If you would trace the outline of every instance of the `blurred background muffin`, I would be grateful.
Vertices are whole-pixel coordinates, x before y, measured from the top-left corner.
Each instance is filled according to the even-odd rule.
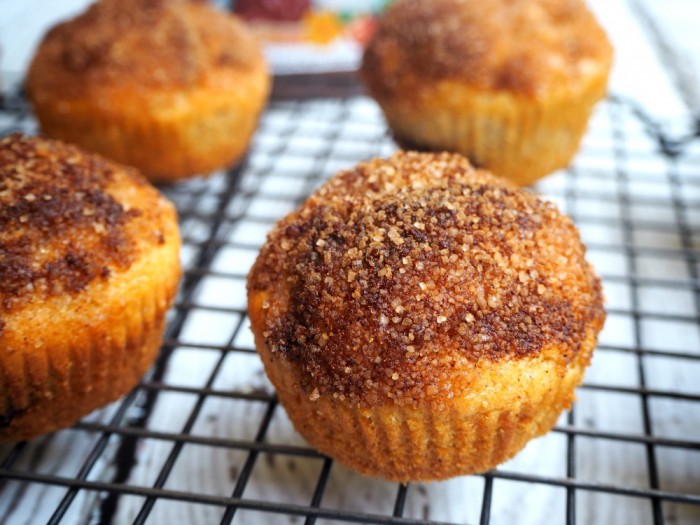
[[[270,79],[259,44],[236,16],[218,10],[204,3],[172,0],[102,0],[74,19],[59,24],[48,32],[41,43],[28,70],[26,87],[45,135],[74,143],[140,169],[153,181],[171,181],[221,168],[238,161],[245,152],[269,93]]]
[[[524,185],[568,164],[577,149],[593,107],[605,94],[612,57],[612,48],[604,32],[582,0],[532,0],[524,2],[509,0],[397,0],[386,12],[364,56],[360,74],[368,91],[380,105],[397,141],[406,148],[456,151],[466,155],[476,164]]]

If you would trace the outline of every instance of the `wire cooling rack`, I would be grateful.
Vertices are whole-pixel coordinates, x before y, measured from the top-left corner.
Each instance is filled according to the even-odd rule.
[[[369,99],[347,93],[342,79],[324,78],[323,89],[340,97],[284,100],[283,95],[308,95],[311,84],[282,82],[262,120],[246,161],[236,169],[162,189],[178,206],[183,237],[184,282],[170,320],[160,358],[148,376],[124,399],[90,415],[72,428],[30,442],[0,447],[0,522],[11,524],[190,524],[335,524],[351,522],[373,524],[675,524],[700,522],[700,142],[694,139],[672,140],[638,109],[613,98],[598,106],[581,149],[571,167],[547,178],[536,188],[574,218],[588,246],[588,256],[603,277],[609,317],[574,410],[563,415],[553,431],[529,444],[518,456],[489,473],[436,483],[402,485],[361,477],[312,450],[296,435],[265,377],[253,346],[246,315],[245,277],[269,229],[327,177],[370,157],[388,155],[396,148],[375,105]],[[19,92],[6,93],[0,113],[0,135],[19,130],[36,134],[36,124]]]

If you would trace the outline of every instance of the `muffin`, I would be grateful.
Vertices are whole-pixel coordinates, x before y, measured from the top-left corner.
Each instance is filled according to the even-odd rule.
[[[468,156],[473,163],[522,185],[527,185],[555,170],[567,166],[576,151],[595,103],[604,96],[612,59],[612,49],[606,35],[582,0],[533,0],[520,2],[509,0],[399,0],[387,10],[365,52],[361,69],[361,77],[370,95],[377,100],[397,141],[406,148],[455,151]]]
[[[83,14],[51,29],[40,44],[29,69],[26,81],[27,92],[43,131],[48,136],[64,140],[138,168],[152,181],[167,182],[198,174],[203,174],[236,162],[244,155],[269,92],[270,78],[259,45],[235,15],[222,12],[204,3],[169,0],[102,0],[93,5]]]
[[[174,207],[137,172],[59,142],[16,134],[0,139],[0,327],[0,441],[18,441],[70,425],[93,410],[112,401],[131,389],[152,363],[160,347],[165,315],[174,297],[180,276],[179,255],[180,242]]]
[[[439,479],[485,471],[516,454],[532,438],[551,430],[562,410],[570,407],[604,321],[600,282],[584,258],[585,249],[573,224],[552,205],[484,171],[474,169],[464,157],[450,153],[399,153],[386,160],[374,160],[338,174],[272,230],[248,277],[249,313],[256,346],[280,400],[298,432],[315,448],[363,474],[402,482]]]

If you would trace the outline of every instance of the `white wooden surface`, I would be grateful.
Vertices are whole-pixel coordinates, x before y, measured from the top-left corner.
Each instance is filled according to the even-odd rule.
[[[700,70],[700,45],[692,21],[700,22],[700,3],[680,0],[590,0],[617,48],[611,91],[633,98],[658,119],[683,122],[693,105],[692,86],[679,89],[679,75],[670,73],[664,55],[649,37],[648,21],[639,21],[640,8],[657,20],[659,31],[691,71],[680,75],[690,78]],[[22,72],[40,35],[49,23],[82,9],[87,1],[40,2],[36,0],[0,0],[0,70]],[[642,488],[649,486],[644,445],[577,437],[577,476],[579,480]],[[231,449],[186,445],[165,486],[169,489],[230,496],[247,453]],[[248,498],[309,505],[322,464],[321,459],[260,455],[244,497]],[[405,516],[463,523],[478,523],[484,479],[470,476],[440,483],[413,485],[409,492]],[[495,480],[491,524],[563,524],[567,496],[562,488]],[[653,349],[700,353],[698,326],[645,319],[637,342],[631,315],[611,314],[600,343],[629,349],[640,344]],[[576,427],[606,432],[643,433],[639,396],[581,389],[573,421]],[[394,484],[366,479],[335,465],[322,504],[327,507],[389,514],[397,491]],[[195,424],[193,434],[247,440],[255,436],[265,405],[210,396]],[[18,465],[52,474],[75,476],[82,454],[98,438],[85,432],[66,431],[31,442]],[[0,481],[0,522],[15,524],[43,523],[65,493],[65,489]],[[651,524],[648,500],[577,490],[578,524]],[[557,477],[566,477],[566,435],[551,433],[531,443],[521,454],[501,467],[505,471]],[[663,166],[655,162],[654,145],[639,126],[627,138],[631,166],[641,175],[630,189],[633,195],[658,197],[669,191]],[[685,449],[656,448],[662,489],[700,495],[700,453]],[[651,405],[655,435],[682,440],[700,433],[699,403],[654,398]],[[700,366],[696,361],[678,362],[648,358],[644,369],[650,388],[700,394]],[[585,382],[634,388],[640,385],[635,355],[609,350],[597,353]],[[219,353],[182,347],[176,350],[165,379],[168,384],[203,387]],[[622,252],[603,249],[623,241],[624,232],[589,223],[580,227],[585,240],[603,248],[592,249],[589,256],[602,274],[626,275],[628,262]],[[606,115],[598,113],[574,167],[581,172],[607,173],[615,169],[609,149],[610,123]],[[255,355],[229,355],[214,388],[244,391],[271,390]],[[217,507],[162,501],[156,503],[149,524],[216,523],[223,510]],[[641,311],[698,315],[692,291],[639,288]],[[195,400],[192,395],[168,393],[161,395],[148,427],[153,430],[178,431]],[[229,314],[207,314],[206,326],[193,315],[180,340],[224,345],[237,318]],[[172,443],[145,439],[140,445],[137,464],[127,483],[147,486],[153,483]],[[197,296],[198,304],[241,307],[241,283],[207,278]],[[638,258],[638,274],[664,279],[688,277],[688,265],[649,256]],[[245,272],[256,253],[250,250],[223,249],[214,262],[215,269]],[[305,446],[278,406],[267,438],[269,442]],[[700,507],[665,503],[666,524],[700,524]],[[95,495],[80,490],[63,523],[88,523]],[[629,310],[632,293],[625,283],[605,282],[608,308]],[[266,525],[300,523],[300,518],[239,511],[235,523]],[[668,235],[642,231],[633,242],[638,246],[678,249],[680,241],[673,231]],[[143,502],[140,497],[124,497],[114,523],[130,523]],[[587,216],[620,217],[619,205],[583,200]],[[633,219],[667,220],[672,227],[676,219],[664,209],[639,207],[632,206]],[[266,231],[250,223],[231,233],[231,239],[260,244]],[[680,172],[700,178],[700,147],[680,163]],[[616,193],[616,183],[582,177],[579,189]],[[541,191],[557,191],[568,183],[562,173],[544,180]],[[109,479],[114,466],[104,460],[91,471],[89,479]],[[276,217],[289,211],[258,201],[256,211]],[[293,181],[274,178],[275,191],[298,191]],[[253,348],[249,330],[243,329],[235,344]],[[91,415],[94,420],[109,421],[109,409]],[[372,112],[371,102],[362,101],[355,111]],[[697,229],[700,213],[690,209],[689,217]],[[115,444],[111,442],[104,456],[107,460]],[[289,118],[282,113],[268,118]]]

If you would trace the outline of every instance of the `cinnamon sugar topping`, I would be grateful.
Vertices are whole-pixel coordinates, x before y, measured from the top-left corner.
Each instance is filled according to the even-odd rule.
[[[398,0],[385,13],[365,55],[362,75],[376,95],[402,88],[408,93],[416,86],[441,79],[458,79],[478,89],[510,90],[528,96],[542,96],[559,87],[567,87],[582,77],[588,68],[610,64],[612,50],[604,32],[582,0],[531,0],[523,1],[501,0]]]
[[[53,28],[46,36],[29,71],[30,76],[44,74],[53,80],[52,88],[68,96],[78,96],[83,90],[117,81],[119,85],[129,84],[139,89],[157,88],[170,89],[192,87],[203,80],[207,72],[223,68],[250,69],[261,59],[257,42],[246,30],[242,22],[232,15],[221,12],[205,4],[180,0],[101,0],[92,5],[86,12]]]
[[[304,205],[274,227],[249,277],[249,290],[265,293],[269,306],[264,317],[265,342],[275,355],[299,368],[303,388],[312,397],[330,395],[367,404],[389,399],[397,403],[411,403],[430,395],[453,395],[469,386],[458,383],[456,373],[484,360],[539,359],[544,345],[555,345],[561,350],[558,359],[568,362],[578,353],[589,324],[602,324],[603,315],[600,284],[587,263],[575,226],[552,205],[487,173],[474,170],[465,158],[449,154],[399,153],[387,160],[374,160],[338,175],[317,191]]]
[[[113,179],[113,165],[97,157],[81,153],[77,148],[52,141],[15,134],[0,140],[0,277],[0,311],[9,309],[23,303],[27,297],[38,294],[53,295],[79,292],[93,280],[107,278],[112,270],[129,268],[135,254],[135,244],[122,232],[124,225],[141,214],[136,210],[127,210],[104,189]]]

